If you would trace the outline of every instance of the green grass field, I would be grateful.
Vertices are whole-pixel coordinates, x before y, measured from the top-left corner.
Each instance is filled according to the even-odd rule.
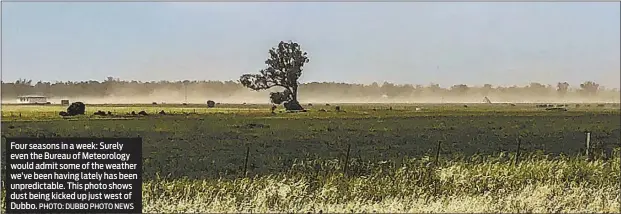
[[[144,185],[143,190],[144,212],[305,212],[504,212],[620,212],[621,158],[620,142],[621,136],[620,109],[615,105],[568,106],[568,111],[547,111],[532,104],[466,104],[394,104],[339,104],[344,111],[337,112],[334,107],[316,104],[307,112],[287,113],[279,110],[273,115],[267,105],[240,105],[226,104],[210,109],[203,105],[87,105],[87,115],[64,119],[57,114],[67,106],[52,105],[40,106],[2,105],[2,137],[35,136],[58,137],[118,137],[139,136],[143,138]],[[586,131],[590,131],[598,160],[586,161],[584,156]],[[614,149],[614,155],[606,159],[598,157],[605,148]],[[521,143],[520,161],[516,164],[515,154],[518,137]],[[113,116],[92,116],[96,110],[111,111]],[[247,173],[244,177],[244,161],[247,148],[250,152]],[[127,112],[143,110],[151,115],[133,116]],[[348,147],[350,151],[347,173],[343,174]],[[163,109],[168,115],[157,115]]]

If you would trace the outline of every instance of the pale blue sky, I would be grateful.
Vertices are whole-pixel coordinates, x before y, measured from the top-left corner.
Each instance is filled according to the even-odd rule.
[[[300,81],[327,81],[365,83],[389,81],[399,83],[424,84],[434,82],[446,87],[455,84],[481,85],[487,83],[498,85],[524,85],[530,82],[553,84],[559,81],[567,81],[574,86],[585,80],[593,80],[608,87],[620,87],[620,7],[618,2],[604,3],[462,2],[426,3],[422,2],[396,3],[318,3],[285,2],[259,3],[240,2],[234,3],[202,2],[198,3],[103,3],[30,3],[2,2],[3,81],[13,81],[19,78],[48,81],[65,80],[103,80],[108,76],[136,80],[236,80],[242,73],[254,73],[263,68],[268,49],[282,40],[296,40],[309,52],[310,61]]]

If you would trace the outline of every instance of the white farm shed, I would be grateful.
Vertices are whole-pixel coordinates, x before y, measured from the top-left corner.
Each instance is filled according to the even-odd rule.
[[[36,95],[27,95],[25,96],[19,96],[18,98],[20,103],[41,104],[43,104],[47,103],[47,98],[46,96]]]

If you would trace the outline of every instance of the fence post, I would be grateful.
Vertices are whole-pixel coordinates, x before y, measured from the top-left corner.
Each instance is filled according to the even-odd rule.
[[[587,160],[591,160],[590,145],[590,135],[591,133],[587,131],[586,136],[586,152]]]
[[[343,173],[345,176],[347,175],[348,163],[350,153],[351,145],[352,144],[348,144],[348,147],[345,160],[344,166]]]
[[[517,139],[516,138],[517,143],[517,147],[515,161],[515,165],[517,166],[519,162],[520,153],[520,149],[521,139],[520,140],[519,135]]]
[[[435,166],[438,166],[440,152],[441,146],[441,141],[438,141],[438,144],[436,153],[435,162]]]
[[[244,177],[248,176],[247,175],[247,165],[249,157],[249,146],[247,146],[246,154],[245,158],[244,167]]]

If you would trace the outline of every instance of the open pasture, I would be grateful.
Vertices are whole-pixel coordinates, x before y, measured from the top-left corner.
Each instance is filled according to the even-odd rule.
[[[351,158],[362,161],[395,161],[410,157],[434,156],[440,142],[442,157],[496,154],[503,152],[516,152],[516,138],[520,138],[523,152],[540,152],[553,155],[581,155],[585,148],[585,131],[591,131],[594,144],[607,147],[618,147],[620,136],[619,110],[611,107],[570,108],[566,111],[559,112],[536,108],[534,104],[520,104],[513,106],[506,104],[454,104],[333,104],[329,106],[316,104],[308,108],[308,112],[288,113],[277,110],[275,115],[271,113],[268,105],[256,105],[226,104],[213,108],[195,104],[191,105],[87,105],[85,115],[63,118],[54,113],[64,110],[64,106],[47,105],[43,106],[4,105],[2,111],[2,136],[88,137],[141,136],[144,142],[143,147],[146,179],[158,173],[175,177],[191,177],[195,178],[229,176],[238,176],[242,170],[246,150],[250,149],[249,165],[247,171],[251,174],[265,174],[281,172],[298,160],[341,159],[345,156],[347,148],[351,145]],[[150,114],[146,116],[125,115],[129,112],[143,110]],[[91,115],[97,110],[114,112],[112,116]],[[343,111],[335,111],[335,105],[340,105]],[[163,109],[168,115],[156,114]],[[188,166],[194,170],[185,170]]]
[[[182,105],[86,105],[86,115],[68,118],[57,116],[67,107],[54,105],[36,106],[2,105],[2,136],[114,137],[139,136],[143,138],[144,187],[145,212],[325,212],[607,212],[619,212],[620,156],[619,144],[621,127],[619,108],[610,104],[600,107],[594,104],[589,107],[569,105],[568,111],[548,111],[533,104],[348,104],[315,104],[307,112],[287,113],[278,109],[273,115],[267,105],[223,104],[211,109],[199,104]],[[591,141],[595,146],[615,149],[614,157],[589,162],[584,159],[585,131],[593,133]],[[522,154],[517,165],[515,153],[518,137]],[[112,116],[91,115],[97,110],[114,112]],[[125,113],[147,111],[148,116],[132,116]],[[247,149],[249,153],[247,168],[244,168]],[[340,105],[343,111],[335,111],[335,105]],[[157,115],[163,109],[168,115]],[[348,168],[344,176],[345,162]]]

